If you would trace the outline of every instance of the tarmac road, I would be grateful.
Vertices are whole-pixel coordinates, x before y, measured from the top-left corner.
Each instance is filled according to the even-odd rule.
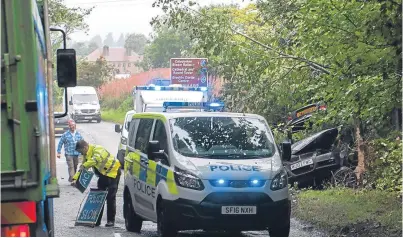
[[[93,228],[81,226],[74,226],[76,217],[85,195],[80,192],[69,184],[68,180],[67,165],[64,157],[57,159],[57,175],[60,187],[60,197],[54,200],[55,226],[55,236],[74,237],[84,237],[88,236],[95,237],[138,237],[140,236],[153,237],[157,236],[156,228],[156,224],[149,222],[144,222],[141,233],[133,233],[125,230],[123,214],[123,182],[124,184],[123,174],[120,180],[119,190],[117,194],[117,211],[115,224],[115,228],[107,228],[103,225],[106,223],[106,206],[105,209],[103,219],[100,227]],[[114,132],[114,124],[105,122],[99,123],[77,123],[77,129],[87,141],[104,146],[112,154],[116,155],[119,141],[119,134]],[[293,218],[291,221],[291,231],[290,236],[294,237],[321,236],[325,235],[310,227],[302,224]],[[180,232],[178,236],[213,236],[217,237],[222,236],[229,236],[224,233],[209,233],[201,231],[188,231],[184,232]],[[269,236],[268,232],[264,231],[254,231],[250,232],[243,232],[241,236]],[[91,183],[90,187],[96,187],[96,177]],[[56,137],[56,148],[59,141]]]

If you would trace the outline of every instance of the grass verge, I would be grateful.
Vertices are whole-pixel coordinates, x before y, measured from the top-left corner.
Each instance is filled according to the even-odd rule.
[[[123,125],[125,117],[126,113],[127,112],[116,110],[102,110],[101,113],[101,117],[103,121],[107,121],[119,124]]]
[[[320,191],[314,190],[305,190],[301,191],[296,194],[297,201],[293,209],[293,215],[298,218],[330,233],[331,236],[340,236],[344,235],[351,236],[402,236],[402,200],[395,194],[383,191],[373,190],[354,190],[342,188],[331,188],[329,189]]]

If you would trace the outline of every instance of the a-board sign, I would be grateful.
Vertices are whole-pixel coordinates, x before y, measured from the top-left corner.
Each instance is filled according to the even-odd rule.
[[[171,84],[180,84],[184,86],[191,87],[207,87],[208,85],[207,58],[170,58],[171,80]]]
[[[94,173],[93,172],[86,169],[82,169],[79,177],[77,182],[76,183],[76,188],[82,193],[86,190],[90,183],[94,175]]]
[[[94,227],[99,216],[106,199],[107,195],[107,191],[100,190],[91,188],[89,194],[88,192],[88,196],[86,196],[85,201],[81,209],[80,210],[76,220],[75,225],[91,226]]]

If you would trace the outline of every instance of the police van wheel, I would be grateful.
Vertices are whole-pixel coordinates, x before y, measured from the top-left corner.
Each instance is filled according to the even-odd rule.
[[[159,201],[157,207],[157,230],[158,236],[165,237],[172,237],[176,236],[178,231],[175,229],[174,224],[173,224],[170,222],[168,217],[166,217],[166,211],[164,207],[162,205],[162,201]]]
[[[277,226],[271,227],[268,229],[270,237],[288,237],[290,232],[290,223],[289,223],[285,226]]]
[[[124,206],[125,220],[125,226],[127,231],[139,233],[141,230],[143,221],[142,220],[135,212],[134,210],[130,196],[131,195],[126,195],[128,196],[125,196]]]

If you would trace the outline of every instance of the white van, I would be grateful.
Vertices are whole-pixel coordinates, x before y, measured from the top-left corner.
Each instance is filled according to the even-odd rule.
[[[219,230],[233,232],[267,230],[271,236],[288,236],[290,229],[290,217],[291,207],[287,174],[282,164],[281,156],[287,160],[291,155],[291,146],[289,142],[282,143],[282,156],[277,148],[271,130],[263,117],[252,114],[205,112],[166,113],[134,113],[129,129],[124,182],[124,214],[126,229],[133,232],[140,232],[144,220],[156,222],[159,236],[175,236],[179,230]]]
[[[126,113],[124,122],[122,126],[118,124],[115,124],[115,132],[120,134],[120,139],[118,147],[117,159],[119,160],[122,170],[124,167],[124,158],[127,146],[127,142],[129,126],[130,122],[132,119],[132,117],[135,113],[134,109]]]
[[[100,107],[98,96],[96,91],[94,87],[84,86],[78,86],[73,88],[68,88],[68,99],[69,107],[68,109],[71,114],[71,118],[76,121],[83,120],[90,121],[95,120],[99,123],[101,122],[101,118]]]

